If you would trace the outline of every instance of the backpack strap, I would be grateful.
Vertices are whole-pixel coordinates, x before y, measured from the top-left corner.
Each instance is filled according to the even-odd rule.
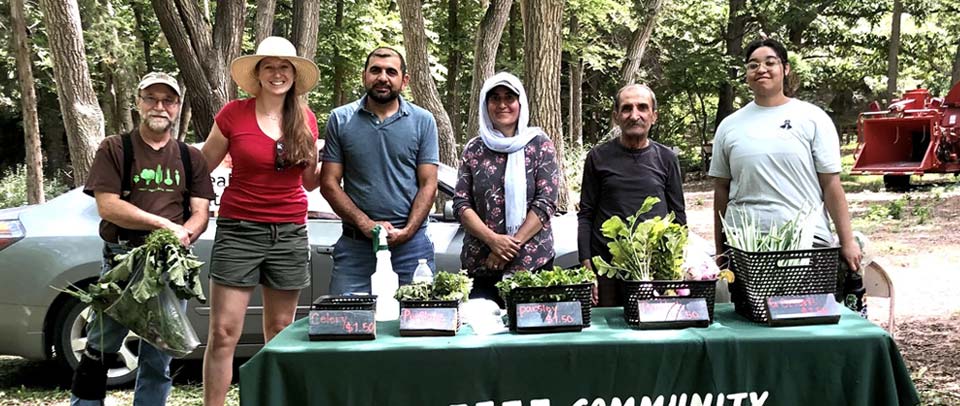
[[[184,222],[191,217],[191,209],[190,200],[192,195],[191,190],[193,177],[192,168],[192,161],[189,146],[185,143],[178,140],[180,156],[184,171],[184,182],[183,203],[183,218]]]
[[[129,202],[131,197],[132,189],[132,166],[134,158],[134,152],[131,133],[121,134],[123,161],[121,180],[121,192],[120,196],[121,200]],[[117,226],[118,230],[118,239],[121,241],[131,241],[131,240],[144,237],[148,232],[140,230],[132,230]]]
[[[122,145],[123,161],[121,187],[121,199],[129,202],[132,189],[131,173],[134,156],[132,141],[130,133],[121,134]]]

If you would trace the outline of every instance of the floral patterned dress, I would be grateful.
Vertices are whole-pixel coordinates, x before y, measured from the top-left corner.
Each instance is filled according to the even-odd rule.
[[[485,269],[484,262],[492,250],[481,240],[467,232],[464,237],[461,255],[461,263],[472,276],[494,276],[503,273],[508,275],[520,270],[534,270],[547,264],[555,255],[553,238],[550,221],[556,210],[560,177],[554,145],[547,136],[537,135],[524,148],[525,160],[528,210],[536,214],[543,225],[542,229],[529,240],[523,244],[516,257],[506,265],[503,271]],[[487,148],[480,137],[474,137],[466,146],[463,153],[454,198],[454,211],[459,218],[466,209],[473,209],[488,228],[499,234],[506,234],[504,194],[504,180],[507,155]]]

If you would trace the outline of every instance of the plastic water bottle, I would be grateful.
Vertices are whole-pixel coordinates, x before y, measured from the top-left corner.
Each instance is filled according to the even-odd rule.
[[[375,318],[378,321],[387,321],[399,319],[399,303],[394,297],[399,287],[399,281],[398,276],[394,271],[392,267],[391,256],[387,242],[387,231],[379,226],[374,229],[374,249],[376,257],[376,266],[374,274],[371,277],[371,286],[372,294],[377,295]]]
[[[433,273],[428,264],[427,259],[419,259],[417,267],[414,272],[412,282],[414,283],[418,283],[422,282],[427,283],[431,283],[433,280]]]

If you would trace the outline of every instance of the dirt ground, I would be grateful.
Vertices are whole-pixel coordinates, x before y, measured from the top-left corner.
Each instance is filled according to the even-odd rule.
[[[960,406],[960,233],[956,230],[960,223],[960,186],[925,184],[906,193],[864,192],[847,194],[854,228],[866,234],[871,242],[869,253],[890,275],[895,288],[895,339],[908,367],[925,406]],[[695,182],[684,186],[688,218],[691,230],[713,242],[712,191],[709,182]],[[869,319],[887,328],[890,301],[884,297],[868,300]],[[901,205],[899,218],[893,218],[889,209]]]

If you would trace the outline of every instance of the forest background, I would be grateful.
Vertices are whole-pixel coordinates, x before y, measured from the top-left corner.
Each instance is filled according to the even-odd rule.
[[[97,146],[104,136],[132,129],[139,119],[133,103],[139,76],[156,69],[176,74],[187,94],[177,136],[191,142],[203,141],[220,106],[238,95],[227,73],[230,59],[253,52],[259,39],[271,34],[287,37],[322,69],[320,83],[306,98],[323,125],[331,109],[362,96],[361,73],[365,55],[378,45],[392,45],[406,53],[412,80],[405,97],[433,112],[439,124],[442,161],[455,166],[462,146],[477,133],[477,93],[483,80],[497,71],[511,71],[522,78],[531,100],[531,125],[543,126],[563,155],[568,188],[561,204],[573,209],[585,151],[613,134],[610,121],[614,92],[625,83],[648,83],[658,95],[659,119],[651,138],[679,150],[684,174],[692,180],[685,185],[688,213],[701,235],[710,236],[712,191],[702,178],[708,144],[719,121],[752,99],[744,83],[743,46],[764,34],[786,43],[790,54],[792,94],[823,108],[833,118],[844,143],[844,181],[856,227],[874,239],[877,255],[885,258],[898,289],[899,343],[925,405],[960,405],[960,310],[956,293],[960,240],[948,224],[960,216],[960,196],[955,177],[947,188],[928,185],[910,194],[862,192],[880,190],[881,179],[849,176],[857,115],[875,100],[883,107],[904,91],[921,86],[942,97],[960,77],[960,0],[425,0],[0,0],[0,208],[39,203],[83,182]],[[50,389],[49,364],[0,356],[0,404],[65,404],[69,394],[62,388]],[[200,378],[185,373],[170,404],[197,404]],[[884,308],[871,301],[871,315],[884,315]],[[129,403],[132,393],[112,393]]]
[[[406,97],[434,112],[440,127],[441,160],[455,166],[462,146],[476,134],[477,91],[483,79],[496,71],[507,70],[521,76],[531,98],[531,125],[543,126],[563,154],[569,186],[576,192],[584,151],[611,135],[612,94],[626,82],[646,82],[657,92],[660,116],[651,138],[678,149],[685,174],[703,170],[705,149],[718,122],[751,99],[743,79],[743,45],[765,34],[783,41],[789,49],[794,95],[823,107],[833,118],[846,143],[853,140],[857,114],[875,99],[883,105],[906,90],[921,86],[942,97],[960,78],[960,0],[635,0],[526,0],[322,0],[0,0],[0,121],[0,171],[4,176],[0,207],[40,201],[83,182],[98,142],[105,136],[129,130],[137,121],[134,99],[137,79],[146,72],[160,70],[177,74],[187,92],[179,132],[182,140],[203,141],[220,106],[238,95],[226,69],[234,56],[252,53],[259,39],[271,34],[291,38],[301,54],[314,59],[321,69],[320,83],[307,99],[323,125],[330,109],[362,96],[361,74],[365,55],[377,45],[393,45],[406,52],[412,79]],[[563,205],[577,202],[563,195]]]

